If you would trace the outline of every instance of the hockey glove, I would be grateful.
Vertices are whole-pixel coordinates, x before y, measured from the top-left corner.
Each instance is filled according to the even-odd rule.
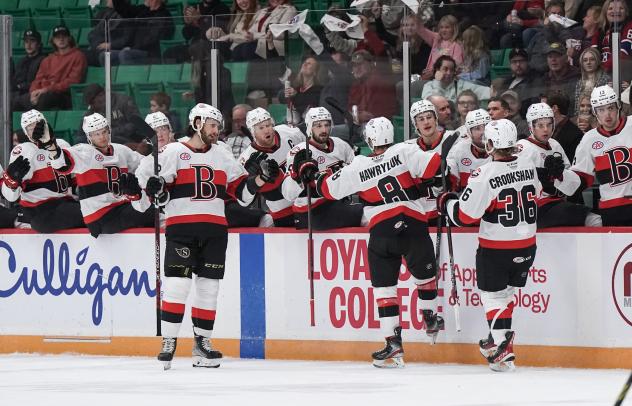
[[[121,173],[119,181],[120,193],[127,197],[131,200],[136,200],[140,199],[141,194],[142,190],[139,185],[137,177],[132,173]]]
[[[549,176],[554,179],[562,180],[563,176],[563,172],[565,168],[564,162],[560,153],[554,153],[554,154],[546,156],[544,163],[544,167],[547,171]]]
[[[318,168],[318,164],[312,157],[311,149],[301,149],[295,154],[293,164],[291,169],[293,178],[297,183],[309,182],[313,181],[319,171]]]
[[[40,120],[35,126],[34,130],[33,128],[32,138],[37,147],[41,149],[53,150],[57,148],[56,139],[52,130],[47,124],[45,120]],[[50,147],[55,146],[55,148]]]
[[[456,193],[452,192],[442,192],[444,193],[440,193],[436,200],[437,204],[437,208],[438,212],[442,215],[447,215],[447,209],[446,211],[447,203],[451,200],[458,199],[458,195]]]
[[[24,157],[20,155],[12,162],[8,166],[3,176],[4,182],[9,188],[14,190],[21,185],[23,179],[25,175],[29,172],[30,168],[30,164],[29,160]]]
[[[279,164],[273,159],[268,159],[261,161],[260,166],[260,177],[264,182],[269,183],[274,183],[278,177],[280,172]]]
[[[249,174],[250,175],[259,175],[261,172],[261,162],[267,158],[267,154],[261,151],[257,151],[252,153],[248,159],[244,164],[244,167]]]

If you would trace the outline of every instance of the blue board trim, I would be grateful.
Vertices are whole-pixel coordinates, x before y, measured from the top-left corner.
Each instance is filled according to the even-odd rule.
[[[241,306],[241,325],[240,358],[265,358],[266,319],[265,314],[265,257],[264,234],[240,234],[240,284]]]

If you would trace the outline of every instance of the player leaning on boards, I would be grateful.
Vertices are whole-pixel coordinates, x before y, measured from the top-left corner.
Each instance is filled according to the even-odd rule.
[[[258,191],[267,181],[273,181],[276,175],[269,173],[276,164],[266,161],[259,170],[260,175],[249,175],[237,162],[230,151],[212,142],[219,134],[223,120],[220,110],[206,104],[197,104],[189,113],[189,123],[194,134],[187,142],[176,142],[165,145],[159,155],[160,176],[154,176],[153,165],[143,165],[138,172],[139,183],[144,189],[142,198],[133,204],[136,209],[143,210],[149,206],[151,199],[158,199],[159,204],[165,207],[166,225],[166,242],[164,266],[164,293],[161,312],[163,343],[158,358],[168,370],[176,348],[177,338],[184,314],[186,301],[195,275],[195,292],[191,311],[194,334],[193,367],[219,367],[222,355],[219,351],[212,349],[210,341],[216,316],[219,281],[223,279],[228,236],[224,199],[229,196],[236,199],[243,205],[249,205]]]
[[[2,194],[9,201],[13,202],[19,200],[25,215],[30,222],[32,229],[42,233],[50,233],[64,229],[84,227],[84,223],[79,203],[75,201],[72,195],[71,176],[58,173],[50,165],[49,149],[54,148],[55,141],[54,134],[42,113],[36,110],[31,110],[21,114],[21,126],[29,141],[14,147],[11,153],[10,162],[4,175],[4,181],[2,185]],[[62,139],[56,142],[63,148],[70,148],[69,144]]]
[[[142,214],[132,208],[130,201],[140,198],[141,191],[134,174],[143,156],[124,145],[112,143],[110,129],[106,119],[97,112],[83,118],[83,130],[87,136],[88,144],[78,144],[62,150],[57,143],[53,134],[43,136],[41,142],[50,144],[49,152],[52,167],[62,174],[74,174],[77,182],[77,189],[84,221],[92,236],[97,237],[101,234],[114,234],[126,229],[136,227],[147,227],[153,224],[153,214],[151,209]]]
[[[492,157],[492,161],[483,165],[471,175],[460,198],[453,192],[442,193],[437,200],[439,210],[446,215],[456,224],[461,226],[475,224],[480,218],[479,245],[476,254],[476,266],[477,286],[482,292],[481,296],[490,330],[489,337],[479,342],[480,350],[493,371],[506,371],[515,369],[513,348],[514,332],[511,328],[515,287],[525,287],[528,272],[534,260],[536,251],[536,238],[537,202],[542,188],[533,162],[513,155],[517,141],[517,131],[515,125],[506,118],[486,124],[484,142],[487,153]]]
[[[518,141],[517,146],[517,154],[526,159],[531,160],[536,167],[543,189],[542,198],[538,200],[538,215],[537,222],[538,228],[543,228],[561,226],[601,226],[601,217],[591,212],[587,206],[566,201],[564,193],[560,192],[554,185],[555,175],[566,168],[570,167],[570,163],[562,147],[557,140],[552,138],[555,129],[554,114],[550,106],[545,103],[536,103],[529,106],[526,116],[530,133],[529,137]]]
[[[420,199],[421,195],[415,181],[419,178],[425,180],[435,176],[440,167],[440,155],[426,152],[412,144],[401,143],[394,146],[394,129],[389,120],[380,116],[369,121],[365,128],[365,140],[374,153],[370,157],[357,156],[352,163],[334,174],[317,174],[318,163],[307,157],[300,163],[295,155],[295,165],[299,170],[298,177],[310,176],[316,180],[316,192],[329,200],[338,200],[357,192],[365,203],[364,214],[369,222],[368,258],[372,284],[377,302],[381,328],[386,338],[385,348],[372,354],[374,365],[378,367],[400,367],[404,365],[397,289],[398,277],[403,256],[417,285],[427,333],[433,341],[444,324],[443,319],[436,314],[436,269],[433,245],[428,233],[427,216]],[[429,299],[425,292],[429,292],[434,295]]]
[[[555,178],[554,184],[561,191],[570,196],[581,190],[592,185],[595,179],[599,182],[599,190],[600,194],[599,209],[602,220],[603,226],[632,226],[632,167],[632,118],[621,115],[621,106],[614,90],[607,85],[594,88],[591,94],[591,106],[599,124],[597,128],[591,130],[584,134],[577,148],[575,158],[570,170],[559,170],[551,175]]]
[[[305,119],[309,143],[309,151],[306,147],[306,142],[301,142],[289,151],[286,162],[288,173],[283,181],[282,188],[283,195],[288,201],[292,201],[295,218],[296,229],[307,229],[307,195],[303,180],[299,177],[297,172],[298,168],[294,166],[295,155],[300,163],[310,157],[318,163],[318,171],[327,171],[336,172],[353,161],[355,155],[349,144],[337,137],[330,137],[332,125],[332,117],[328,110],[322,107],[308,109]],[[321,197],[313,197],[311,204],[314,226],[314,230],[323,230],[336,228],[360,226],[363,212],[362,204],[350,204],[350,200],[331,201]]]
[[[418,146],[421,150],[429,152],[435,152],[441,154],[445,151],[446,155],[450,148],[444,148],[443,143],[451,137],[448,137],[456,132],[452,131],[441,131],[438,122],[438,116],[434,106],[429,100],[421,100],[414,103],[410,109],[410,117],[415,129],[418,138],[406,141],[406,143],[410,143]],[[435,225],[437,221],[437,215],[436,196],[442,186],[441,175],[436,177],[418,185],[422,194],[421,203],[428,218],[429,225]]]

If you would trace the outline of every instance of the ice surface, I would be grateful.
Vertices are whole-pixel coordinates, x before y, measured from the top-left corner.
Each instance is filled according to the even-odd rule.
[[[212,405],[337,406],[346,404],[356,406],[379,405],[461,405],[465,406],[484,405],[612,405],[629,372],[624,370],[591,370],[519,367],[515,373],[493,373],[485,366],[418,364],[408,363],[404,369],[384,370],[375,368],[369,363],[225,359],[219,369],[192,368],[190,358],[175,358],[171,370],[163,371],[160,363],[153,358],[139,357],[109,357],[66,355],[29,355],[16,354],[0,356],[0,405],[84,405],[88,406],[167,405]],[[625,403],[632,405],[632,399]]]

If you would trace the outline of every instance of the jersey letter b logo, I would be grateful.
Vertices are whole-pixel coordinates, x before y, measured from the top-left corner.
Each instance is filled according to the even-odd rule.
[[[608,157],[610,165],[612,178],[611,186],[616,186],[632,180],[632,164],[630,161],[630,149],[623,147],[617,147],[604,152]]]
[[[210,166],[202,165],[191,165],[195,172],[195,186],[194,195],[190,200],[210,200],[217,197],[217,187],[213,184],[214,172]]]
[[[120,187],[119,183],[121,171],[117,166],[104,166],[105,171],[106,169],[107,174],[108,190],[115,195],[120,195]]]

